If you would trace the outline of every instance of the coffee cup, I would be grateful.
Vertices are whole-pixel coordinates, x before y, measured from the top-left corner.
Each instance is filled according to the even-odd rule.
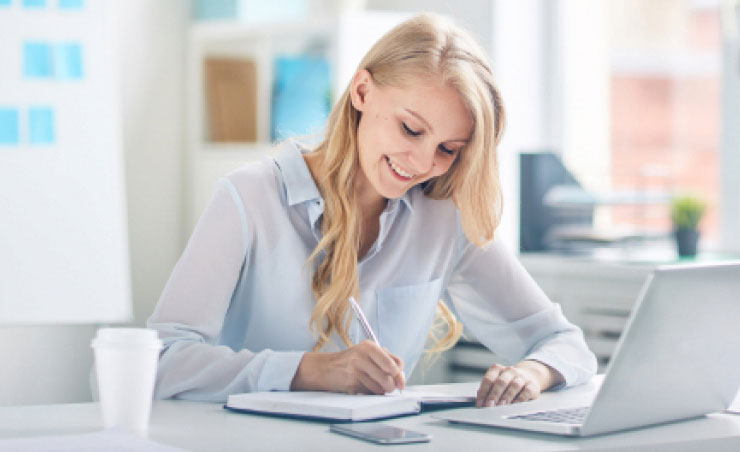
[[[100,328],[92,342],[95,358],[95,369],[97,374],[98,390],[104,427],[122,426],[134,433],[145,437],[147,434],[159,353],[162,347],[162,343],[155,330],[140,328]]]

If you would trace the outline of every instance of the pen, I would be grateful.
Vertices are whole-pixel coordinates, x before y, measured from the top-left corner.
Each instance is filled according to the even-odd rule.
[[[353,311],[365,333],[367,337],[371,339],[378,345],[380,344],[376,336],[372,330],[365,316],[360,307],[352,295],[349,298],[350,305]]]
[[[349,302],[351,307],[355,315],[364,331],[366,336],[373,340],[376,344],[380,346],[380,344],[377,338],[369,324],[366,318],[359,305],[356,301],[353,296],[349,296]],[[404,374],[404,380],[405,378],[405,372]],[[401,393],[403,391],[398,391]]]

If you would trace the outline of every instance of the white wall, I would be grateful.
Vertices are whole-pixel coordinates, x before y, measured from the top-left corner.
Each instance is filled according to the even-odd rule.
[[[185,232],[183,228],[183,211],[184,119],[185,91],[183,74],[186,42],[186,30],[189,23],[190,2],[179,0],[127,0],[123,2],[116,2],[119,46],[120,81],[129,219],[129,225],[135,323],[142,326],[151,312],[182,248]]]
[[[382,10],[416,12],[433,12],[450,16],[457,24],[466,28],[490,55],[492,49],[493,39],[491,22],[494,0],[467,0],[461,1],[439,0],[366,0],[366,8],[372,10]]]
[[[109,2],[115,21],[119,52],[118,69],[123,121],[123,133],[129,220],[130,247],[135,323],[141,326],[150,313],[169,274],[181,251],[184,238],[182,209],[183,121],[184,91],[183,74],[186,25],[189,19],[190,3],[182,0],[128,0]],[[0,328],[0,355],[3,359],[0,375],[0,405],[78,402],[90,400],[88,378],[93,356],[89,344],[97,326],[70,326],[29,326]]]

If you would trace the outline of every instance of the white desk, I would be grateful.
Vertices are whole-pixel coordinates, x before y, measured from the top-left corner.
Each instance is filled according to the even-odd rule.
[[[740,451],[740,415],[714,414],[702,418],[591,438],[570,438],[453,424],[431,418],[429,413],[383,421],[390,424],[429,433],[434,437],[430,443],[395,446],[381,446],[331,433],[324,423],[233,413],[223,409],[221,405],[172,400],[154,402],[149,437],[153,440],[192,451],[340,451],[349,450],[356,452],[372,450],[461,451],[647,451],[653,452],[674,451]],[[102,429],[99,406],[94,403],[40,406],[0,407],[0,438],[8,438],[87,433]],[[589,400],[598,384],[594,383],[572,390],[543,394],[541,399],[532,403],[545,407],[557,402],[561,398]],[[459,389],[465,390],[464,386],[454,385]]]

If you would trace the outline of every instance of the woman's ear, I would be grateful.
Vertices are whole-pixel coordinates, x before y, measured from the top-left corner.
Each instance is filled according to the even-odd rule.
[[[358,111],[362,111],[365,109],[366,101],[366,96],[373,83],[371,74],[365,69],[359,69],[353,78],[350,88],[350,96],[353,107]]]

